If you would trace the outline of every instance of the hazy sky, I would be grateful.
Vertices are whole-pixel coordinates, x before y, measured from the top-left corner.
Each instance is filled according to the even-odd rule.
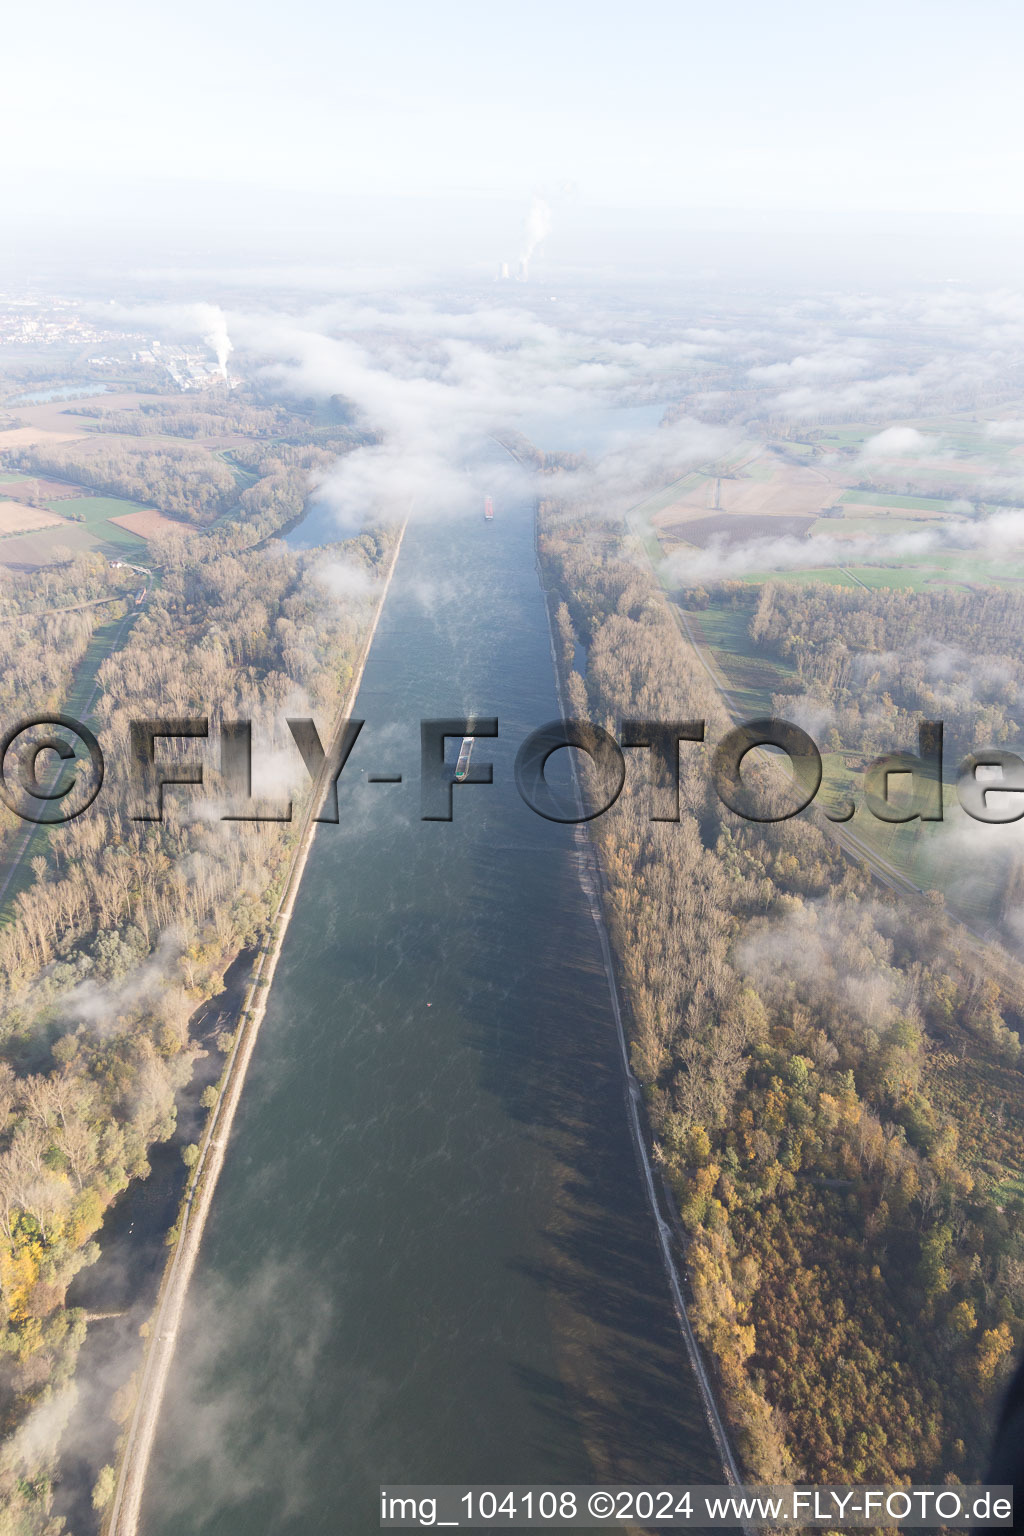
[[[671,207],[685,205],[994,210],[1020,198],[1024,96],[1020,88],[1022,9],[1014,0],[907,3],[679,3],[526,0],[501,6],[472,3],[339,3],[196,0],[157,5],[133,0],[52,0],[48,5],[13,7],[4,21],[4,114],[8,131],[25,129],[14,170],[59,168],[316,185],[330,192],[517,192],[570,179],[588,199]]]
[[[442,0],[352,5],[321,0],[182,0],[156,5],[143,0],[55,0],[9,10],[4,26],[4,121],[20,145],[0,168],[14,225],[64,209],[133,207],[142,184],[171,207],[184,188],[244,187],[253,203],[291,197],[344,216],[353,196],[524,203],[538,190],[576,219],[582,210],[634,209],[673,220],[687,210],[868,210],[995,215],[1019,224],[1024,158],[1024,93],[1020,88],[1024,11],[1015,0],[870,3],[652,0],[527,0],[500,6]]]

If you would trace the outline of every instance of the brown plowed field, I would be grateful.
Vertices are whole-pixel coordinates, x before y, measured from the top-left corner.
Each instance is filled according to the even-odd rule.
[[[787,536],[805,537],[818,519],[813,516],[749,515],[721,512],[712,516],[693,520],[685,520],[661,525],[660,532],[684,541],[699,548],[705,548],[713,542],[732,544],[763,538],[775,538]]]
[[[139,511],[110,518],[109,521],[145,539],[152,539],[171,534],[180,535],[196,531],[190,524],[170,518],[155,510],[145,509]]]
[[[46,501],[71,499],[94,494],[90,489],[69,484],[65,482],[36,478],[7,483],[2,487],[5,497],[17,501],[41,500]]]
[[[62,523],[63,519],[47,510],[26,506],[15,500],[2,500],[0,504],[0,536],[27,532]]]

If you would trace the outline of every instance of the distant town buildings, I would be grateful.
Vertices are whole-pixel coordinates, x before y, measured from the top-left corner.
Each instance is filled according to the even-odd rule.
[[[66,301],[52,300],[37,304],[0,295],[0,346],[89,345],[106,339],[106,333],[74,311],[69,311]]]
[[[5,352],[13,361],[36,361],[36,355],[48,349],[55,358],[63,352],[65,361],[103,373],[126,369],[130,365],[159,371],[161,385],[184,391],[234,388],[241,380],[227,376],[208,347],[171,345],[136,331],[110,328],[83,314],[75,301],[54,296],[28,298],[0,292],[0,358]]]

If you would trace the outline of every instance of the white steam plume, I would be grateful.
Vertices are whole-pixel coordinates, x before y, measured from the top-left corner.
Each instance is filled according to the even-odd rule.
[[[227,377],[227,360],[233,348],[228,332],[226,319],[222,309],[216,305],[202,303],[195,306],[197,317],[201,323],[203,339],[215,353],[219,371],[223,377]]]
[[[214,351],[221,376],[226,378],[228,357],[234,349],[229,335],[226,317],[220,306],[209,302],[162,305],[148,304],[126,305],[111,302],[107,305],[91,307],[96,316],[128,326],[150,328],[159,334],[183,341],[199,336]]]
[[[546,200],[538,195],[534,195],[525,221],[524,232],[524,246],[519,262],[521,276],[525,279],[528,274],[529,264],[534,252],[551,231],[551,210]]]

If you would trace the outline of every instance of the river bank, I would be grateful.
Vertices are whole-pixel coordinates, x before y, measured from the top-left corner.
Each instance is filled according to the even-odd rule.
[[[102,1466],[117,1464],[117,1443],[123,1431],[113,1415],[129,1392],[144,1350],[144,1332],[156,1304],[168,1258],[167,1237],[177,1221],[190,1175],[182,1155],[187,1145],[200,1142],[209,1112],[201,1101],[206,1088],[215,1087],[224,1072],[225,1056],[217,1038],[237,1030],[256,953],[251,949],[242,952],[223,975],[224,990],[189,1023],[190,1037],[201,1049],[189,1081],[176,1095],[174,1135],[150,1148],[148,1177],[133,1181],[106,1214],[100,1236],[101,1253],[96,1263],[83,1269],[68,1288],[67,1307],[85,1311],[89,1327],[75,1367],[77,1397],[61,1442],[60,1464],[54,1491],[54,1514],[66,1520],[69,1530],[81,1534],[99,1528],[99,1519],[90,1498]]]
[[[598,934],[614,1019],[625,1088],[625,1104],[631,1135],[659,1245],[672,1300],[690,1367],[698,1384],[708,1425],[721,1461],[722,1474],[729,1483],[739,1486],[743,1481],[735,1452],[719,1411],[714,1388],[692,1326],[673,1244],[683,1244],[668,1192],[663,1187],[660,1198],[651,1159],[651,1136],[644,1108],[642,1090],[631,1068],[620,974],[611,941],[604,905],[609,893],[599,851],[590,838],[584,822],[576,826],[579,882]],[[566,692],[568,682],[559,652],[553,602],[555,589],[549,588],[535,524],[535,546],[538,575],[544,589],[551,654],[562,718],[572,715]],[[574,770],[573,786],[580,815],[584,810],[582,789]]]
[[[273,921],[271,937],[259,951],[242,1008],[240,1022],[225,1070],[224,1086],[205,1129],[198,1156],[182,1204],[177,1238],[171,1250],[152,1319],[133,1412],[118,1461],[115,1491],[102,1522],[103,1536],[135,1536],[149,1459],[186,1296],[223,1163],[224,1156],[279,957],[317,825],[315,821],[325,786],[320,780],[312,788],[296,848]],[[339,717],[341,721],[351,712],[398,561],[407,523],[402,524],[373,617]],[[336,722],[332,746],[343,727]]]

